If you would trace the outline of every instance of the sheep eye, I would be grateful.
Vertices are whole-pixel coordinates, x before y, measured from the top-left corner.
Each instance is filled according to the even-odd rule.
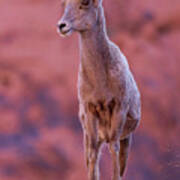
[[[82,0],[81,4],[84,6],[88,6],[90,2],[90,0]]]

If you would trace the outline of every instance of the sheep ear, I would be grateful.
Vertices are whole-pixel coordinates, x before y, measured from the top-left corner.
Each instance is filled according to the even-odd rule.
[[[96,8],[97,7],[100,5],[101,5],[102,1],[103,0],[93,0],[93,2]]]
[[[64,7],[65,5],[65,0],[61,0],[61,6]]]

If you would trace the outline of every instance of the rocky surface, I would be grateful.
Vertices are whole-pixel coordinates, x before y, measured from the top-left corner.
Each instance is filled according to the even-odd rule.
[[[15,0],[11,1],[1,0],[0,5],[0,115],[0,180],[87,180],[87,174],[83,157],[82,130],[77,116],[78,108],[76,84],[78,67],[78,46],[77,35],[64,39],[60,38],[56,32],[56,24],[62,13],[59,0]],[[132,0],[105,0],[104,3],[107,20],[108,33],[111,39],[118,44],[127,57],[131,68],[139,85],[142,95],[142,122],[134,137],[128,168],[124,179],[131,180],[178,180],[180,176],[180,147],[179,138],[180,126],[179,122],[180,114],[180,98],[179,94],[180,86],[180,78],[179,74],[180,58],[180,7],[179,0]],[[102,180],[110,180],[111,170],[110,155],[105,147],[101,164]]]

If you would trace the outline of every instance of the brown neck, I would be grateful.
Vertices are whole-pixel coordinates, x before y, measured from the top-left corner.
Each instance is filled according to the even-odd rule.
[[[108,40],[108,36],[107,36],[105,23],[104,12],[102,6],[100,6],[98,10],[98,16],[97,21],[93,28],[91,29],[80,33],[80,48],[84,48],[81,50],[85,51],[84,50],[94,54],[95,52],[97,53],[102,52],[107,45]],[[91,52],[92,51],[94,52]]]
[[[106,78],[107,62],[110,58],[107,58],[109,54],[109,48],[108,37],[106,31],[104,14],[103,9],[104,8],[100,7],[99,6],[97,23],[95,24],[94,28],[88,31],[82,32],[80,35],[80,49],[81,63],[80,61],[82,71],[85,72],[86,75],[91,82],[91,83],[100,82],[98,81],[104,82],[104,78]]]

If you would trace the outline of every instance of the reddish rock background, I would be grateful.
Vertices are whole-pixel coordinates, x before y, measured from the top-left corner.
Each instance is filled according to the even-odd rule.
[[[78,110],[76,87],[78,64],[78,44],[77,35],[64,39],[60,38],[56,32],[56,24],[62,13],[59,0],[15,0],[11,1],[1,0],[0,5],[0,180],[87,180],[87,174],[83,157],[82,132],[77,114]],[[180,63],[180,5],[179,0],[104,0],[105,11],[107,18],[108,33],[111,39],[117,43],[127,57],[142,94],[142,122],[134,136],[132,148],[127,171],[124,179],[129,180],[176,180],[180,179],[180,97],[180,75],[179,71]],[[109,180],[111,173],[111,160],[107,148],[104,148],[101,163],[101,175],[103,180]]]

